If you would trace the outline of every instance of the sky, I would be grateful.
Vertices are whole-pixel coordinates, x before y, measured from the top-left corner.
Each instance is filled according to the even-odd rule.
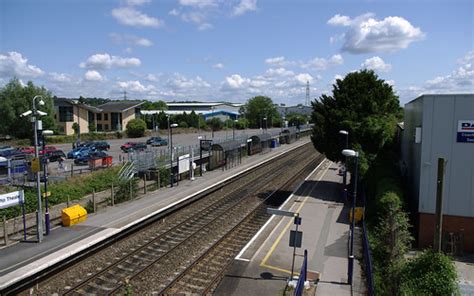
[[[441,93],[474,93],[474,0],[402,0],[398,1],[354,0],[157,0],[0,0],[0,88],[15,76],[23,83],[30,81],[45,87],[58,97],[76,98],[80,96],[122,99],[125,93],[128,99],[139,99],[173,101],[222,101],[245,103],[249,98],[260,95],[269,96],[275,103],[289,105],[304,104],[306,100],[306,86],[309,81],[310,100],[316,100],[323,94],[331,95],[334,82],[353,71],[372,69],[382,79],[393,85],[402,105],[422,94]]]

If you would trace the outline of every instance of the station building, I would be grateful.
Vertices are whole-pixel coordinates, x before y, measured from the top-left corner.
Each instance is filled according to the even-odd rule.
[[[415,223],[419,247],[428,247],[433,244],[435,229],[435,223],[438,158],[446,159],[444,179],[443,203],[442,240],[443,249],[448,251],[459,250],[474,252],[474,94],[444,94],[442,95],[422,95],[406,104],[404,112],[404,124],[402,140],[402,151],[401,168],[409,186],[414,208],[418,211]]]

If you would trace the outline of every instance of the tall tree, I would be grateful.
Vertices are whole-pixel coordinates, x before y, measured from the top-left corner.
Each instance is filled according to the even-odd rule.
[[[159,100],[154,102],[145,100],[144,102],[145,103],[141,105],[141,109],[146,110],[167,110],[168,108],[166,102]]]
[[[2,119],[2,123],[0,126],[0,134],[9,135],[18,138],[32,138],[33,131],[31,123],[28,118],[20,117],[21,114],[32,109],[32,99],[37,95],[41,95],[45,105],[41,106],[37,104],[37,109],[47,113],[47,115],[40,118],[43,123],[43,129],[52,129],[54,132],[57,128],[54,119],[53,102],[51,93],[43,87],[37,87],[30,80],[25,86],[16,78],[12,78],[5,86],[0,89],[0,118]]]
[[[398,98],[395,94],[392,86],[381,79],[371,70],[362,70],[348,74],[342,79],[338,79],[333,86],[333,96],[322,95],[319,101],[312,102],[313,111],[312,117],[314,124],[312,140],[316,149],[324,154],[330,159],[334,161],[342,160],[341,148],[342,148],[339,130],[345,130],[349,132],[349,147],[357,149],[360,153],[361,167],[361,173],[363,174],[384,144],[392,139],[394,135],[397,121],[401,119],[401,109]]]
[[[274,104],[271,98],[264,96],[257,96],[248,100],[245,105],[241,108],[240,113],[245,116],[249,123],[250,127],[257,128],[261,128],[266,126],[271,127],[275,123],[280,122],[280,117]]]

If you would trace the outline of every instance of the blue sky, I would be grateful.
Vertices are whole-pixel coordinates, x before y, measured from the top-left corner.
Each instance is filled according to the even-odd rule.
[[[0,5],[0,87],[16,76],[24,82],[30,80],[51,90],[54,95],[69,97],[96,97],[121,98],[126,89],[128,98],[173,101],[187,100],[244,102],[255,95],[267,95],[275,102],[293,105],[305,102],[306,81],[310,82],[311,100],[330,92],[335,79],[344,77],[347,73],[364,68],[373,69],[380,77],[393,85],[403,104],[423,93],[474,93],[474,5],[472,0],[434,1],[375,1],[337,0],[331,1],[263,0],[100,0],[1,0]]]

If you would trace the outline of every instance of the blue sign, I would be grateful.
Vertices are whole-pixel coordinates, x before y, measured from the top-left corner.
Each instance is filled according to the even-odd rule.
[[[472,143],[474,143],[474,120],[459,120],[458,122],[457,137],[457,142]]]

